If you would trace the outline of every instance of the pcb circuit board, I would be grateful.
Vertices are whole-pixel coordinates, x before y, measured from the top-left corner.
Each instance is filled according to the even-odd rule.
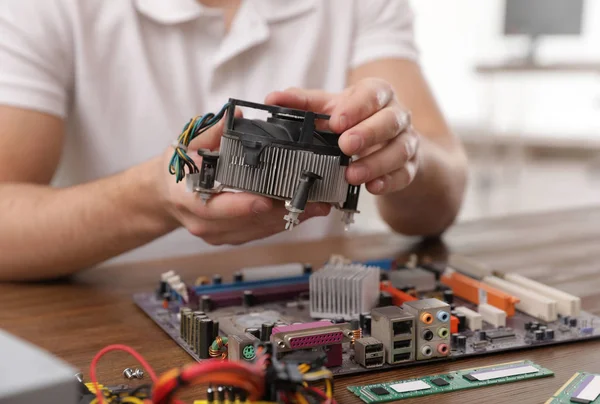
[[[197,361],[221,355],[232,360],[252,360],[252,341],[263,340],[277,341],[281,349],[281,355],[319,350],[327,352],[329,370],[336,376],[355,374],[456,359],[565,343],[581,342],[600,338],[600,318],[579,309],[579,299],[555,290],[546,291],[545,286],[518,278],[491,279],[489,284],[452,269],[441,274],[430,269],[410,272],[413,268],[387,268],[365,263],[352,263],[335,261],[316,271],[272,269],[259,276],[247,270],[231,283],[214,282],[190,287],[172,272],[164,275],[157,290],[134,295],[134,301],[152,320]],[[398,275],[415,283],[407,289],[397,288],[398,282],[391,283]],[[215,327],[204,338],[200,327],[204,323]],[[230,340],[224,347],[215,345],[217,336]],[[421,274],[428,282],[420,282],[416,274]],[[468,288],[476,284],[477,292]],[[527,283],[528,289],[517,285]],[[532,294],[537,300],[528,300]],[[284,275],[273,276],[276,271]]]
[[[600,375],[584,372],[576,372],[545,404],[600,404]]]

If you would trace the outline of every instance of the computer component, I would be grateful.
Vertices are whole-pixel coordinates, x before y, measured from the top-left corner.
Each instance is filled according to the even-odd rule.
[[[401,345],[409,343],[403,338],[396,338],[397,347],[398,361],[411,353],[413,358],[391,364],[387,361],[377,368],[365,367],[362,359],[357,360],[356,351],[362,349],[355,341],[372,337],[394,350],[393,338],[379,335],[378,322],[373,320],[375,314],[384,307],[352,310],[356,315],[323,317],[311,314],[311,299],[308,279],[324,269],[316,266],[314,273],[276,279],[267,279],[247,281],[237,272],[231,281],[219,276],[206,277],[208,282],[198,283],[195,276],[189,282],[173,272],[157,279],[158,289],[133,296],[136,304],[197,361],[206,361],[198,353],[208,346],[209,358],[222,357],[228,336],[249,334],[268,342],[274,333],[285,331],[284,346],[279,354],[282,360],[289,356],[293,358],[297,355],[308,358],[309,352],[325,354],[327,366],[333,375],[345,375],[410,366],[422,360],[415,357],[429,347],[434,350],[431,341],[439,344],[440,333],[448,336],[449,351],[446,356],[430,357],[432,362],[534,347],[567,343],[600,338],[600,318],[582,310],[577,316],[560,316],[554,321],[539,320],[515,308],[515,296],[454,271],[480,287],[486,294],[474,289],[477,302],[462,297],[459,290],[444,284],[430,292],[402,291],[393,287],[389,281],[375,282],[373,297],[377,303],[380,290],[390,294],[393,304],[403,306],[391,310],[407,312],[406,307],[433,298],[437,305],[449,305],[441,300],[452,290],[452,310],[442,309],[450,314],[449,326],[437,326],[420,328],[416,324],[422,324],[421,316],[412,314],[415,319],[415,335],[411,349]],[[321,296],[326,299],[341,299],[340,312],[350,310],[341,306],[344,301],[349,305],[357,304],[359,294],[326,293],[327,289],[336,292],[342,283],[361,284],[354,279],[330,277],[333,286],[323,287]],[[463,307],[485,319],[477,331],[467,328],[468,318],[456,307]],[[206,318],[212,320],[212,343],[209,332],[200,348],[199,329],[189,325],[200,326],[200,321]],[[335,257],[322,266],[347,267],[365,265],[342,257]],[[498,315],[499,306],[514,310],[513,316],[507,316],[503,327],[500,319],[484,312],[487,308]],[[341,344],[335,339],[324,341],[327,327],[336,327],[333,333],[342,327],[344,336]],[[187,301],[165,281],[172,278],[174,285],[185,284],[189,297]],[[314,341],[298,339],[304,343],[292,348],[291,338],[301,337],[315,337]],[[248,291],[256,302],[248,305],[243,296],[248,297]],[[269,291],[269,299],[261,300],[265,291]],[[379,269],[380,275],[389,272]],[[377,330],[371,329],[374,322]],[[438,328],[449,328],[449,332]],[[446,267],[436,263],[436,267]]]
[[[557,302],[556,306],[558,314],[562,316],[578,316],[581,309],[581,298],[572,295],[552,287],[537,282],[518,274],[509,273],[503,275],[502,278],[507,281],[533,291]]]
[[[445,357],[450,353],[450,332],[451,325],[450,320],[451,316],[450,311],[450,306],[446,303],[434,298],[428,298],[404,303],[402,307],[405,312],[412,314],[415,318],[415,360],[427,360],[432,358]]]
[[[415,354],[415,316],[396,306],[375,308],[371,312],[371,335],[382,343],[386,356],[386,362],[389,364],[395,364],[414,360]]]
[[[464,315],[466,320],[466,326],[468,329],[473,331],[483,329],[483,320],[482,315],[466,307],[460,306],[455,308],[455,311]]]
[[[256,356],[255,343],[260,340],[250,333],[239,335],[229,335],[227,349],[228,354],[227,356],[229,360],[239,361],[241,360],[249,362],[254,360]]]
[[[506,327],[506,312],[488,304],[484,303],[479,305],[478,306],[477,311],[481,316],[484,321],[496,327]]]
[[[483,283],[515,296],[519,299],[519,303],[515,304],[517,309],[534,317],[546,321],[555,321],[557,318],[557,302],[525,287],[515,284],[494,276],[488,276],[483,278]]]
[[[378,305],[380,284],[379,286],[380,269],[376,267],[370,267],[359,264],[332,264],[328,263],[321,269],[313,273],[310,277],[310,313],[313,318],[327,318],[331,319],[340,318],[347,320],[358,318],[361,313],[366,313]]]
[[[415,268],[411,268],[396,270],[392,270],[387,273],[390,282],[395,288],[400,289],[408,285],[412,285],[417,292],[421,292],[432,291],[436,289],[436,279],[435,274],[429,271],[417,267]]]
[[[600,404],[600,375],[584,372],[577,372],[557,391],[553,395],[545,404]]]
[[[75,376],[79,371],[45,351],[0,329],[0,376],[0,404],[9,404],[52,403],[71,404],[78,404],[80,395],[79,383]]]
[[[554,376],[553,372],[530,361],[520,361],[473,369],[455,371],[444,374],[399,381],[360,386],[348,386],[349,390],[366,403],[385,403],[410,398],[462,390],[539,378]]]
[[[373,368],[382,366],[385,361],[385,350],[382,342],[373,337],[364,337],[366,338],[361,338],[355,341],[354,346],[354,359],[357,363],[366,368]]]
[[[204,200],[226,189],[240,190],[283,200],[289,213],[284,217],[287,229],[291,229],[299,223],[299,217],[308,202],[320,202],[329,203],[344,212],[343,221],[348,225],[353,222],[353,216],[357,211],[360,187],[351,185],[346,181],[345,174],[352,158],[343,154],[338,145],[338,134],[319,129],[318,121],[328,121],[330,116],[312,112],[250,102],[231,98],[217,115],[209,114],[189,122],[175,147],[174,161],[171,165],[171,172],[178,175],[178,181],[182,177],[180,171],[172,167],[181,161],[189,164],[186,180],[189,189],[200,194]],[[227,111],[225,127],[219,151],[199,150],[198,154],[202,157],[202,164],[199,169],[186,154],[188,142],[224,117]],[[235,117],[236,106],[269,113],[269,117],[265,120]]]

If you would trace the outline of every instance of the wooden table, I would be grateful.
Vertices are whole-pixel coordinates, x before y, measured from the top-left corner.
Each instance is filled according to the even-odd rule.
[[[387,235],[360,237],[273,247],[241,248],[234,254],[220,253],[133,265],[124,265],[90,270],[70,280],[45,284],[0,284],[0,327],[50,351],[83,371],[87,379],[89,364],[95,353],[108,344],[121,343],[128,344],[143,354],[158,373],[189,363],[191,359],[131,302],[131,293],[153,289],[161,272],[172,268],[191,281],[200,274],[210,275],[216,273],[230,275],[237,267],[308,260],[315,265],[322,263],[333,253],[342,254],[358,260],[393,256],[406,257],[413,251],[443,258],[450,251],[468,255],[501,270],[513,270],[581,296],[584,310],[600,315],[600,208],[482,221],[457,225],[445,238],[445,243],[434,240],[423,242]],[[339,403],[359,403],[346,389],[346,385],[390,381],[521,359],[530,359],[554,371],[555,377],[404,401],[408,403],[425,403],[433,399],[438,403],[542,403],[577,370],[600,373],[600,342],[587,342],[436,364],[423,365],[397,370],[339,379],[336,384],[336,397]],[[123,368],[137,366],[134,360],[122,353],[113,353],[101,359],[99,369],[99,380],[107,385],[123,384]],[[194,398],[203,398],[202,391],[187,391],[182,397],[190,402]]]

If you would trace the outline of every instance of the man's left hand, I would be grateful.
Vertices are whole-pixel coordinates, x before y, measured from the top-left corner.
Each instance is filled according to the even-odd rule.
[[[414,179],[417,171],[419,158],[418,148],[419,144],[419,136],[410,123],[410,114],[399,102],[391,85],[380,79],[365,79],[337,94],[333,94],[318,90],[306,90],[295,88],[269,94],[266,98],[265,103],[331,115],[328,129],[336,133],[340,133],[339,146],[346,155],[359,157],[348,169],[346,175],[348,182],[353,185],[365,184],[368,191],[377,195],[384,195],[398,191],[408,186]]]

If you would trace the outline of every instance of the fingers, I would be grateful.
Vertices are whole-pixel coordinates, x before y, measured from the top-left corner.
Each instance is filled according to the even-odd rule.
[[[391,173],[385,175],[367,183],[366,187],[369,192],[376,195],[384,194],[398,191],[407,187],[413,181],[417,171],[418,165],[415,159],[414,159],[406,163],[404,167]]]
[[[407,129],[409,124],[408,114],[399,107],[394,105],[383,109],[377,113],[367,118],[342,134],[339,139],[339,145],[342,151],[347,155],[356,155],[364,153],[365,151],[378,144],[385,143]]]
[[[274,208],[273,200],[269,198],[243,192],[225,192],[212,196],[204,206],[201,202],[198,196],[192,206],[188,208],[192,213],[205,220],[235,219],[248,216],[269,212]]]
[[[390,140],[387,145],[360,159],[350,165],[347,170],[346,175],[348,182],[354,185],[358,185],[372,181],[380,177],[393,172],[402,168],[416,155],[418,146],[418,137],[414,131],[408,131]]]
[[[329,114],[331,109],[328,105],[335,96],[334,95],[321,90],[307,90],[296,88],[290,88],[284,91],[273,92],[268,95],[265,100],[266,104],[276,105],[294,109],[306,110],[318,113]]]
[[[338,133],[342,133],[366,119],[389,104],[394,96],[392,87],[384,81],[379,79],[371,79],[362,81],[355,86],[347,89],[341,97],[337,97],[331,115],[330,126],[333,131]]]

